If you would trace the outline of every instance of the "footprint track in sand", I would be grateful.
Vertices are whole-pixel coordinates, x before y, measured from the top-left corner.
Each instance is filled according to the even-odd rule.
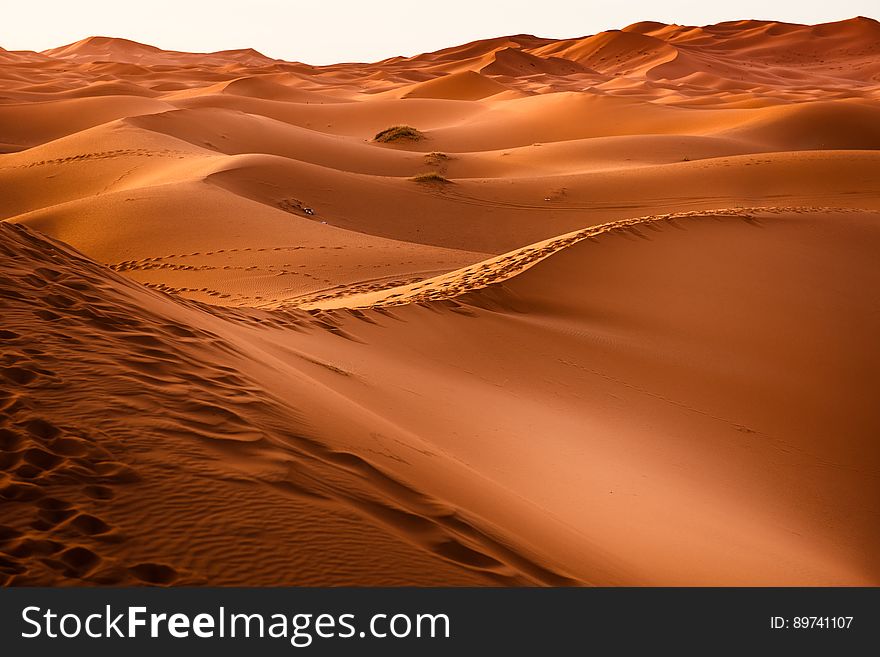
[[[861,210],[850,208],[829,208],[814,206],[763,206],[748,208],[724,208],[651,215],[615,221],[574,232],[451,272],[431,277],[432,271],[425,275],[403,278],[362,280],[352,284],[340,284],[330,289],[287,297],[266,298],[259,295],[246,295],[190,286],[176,286],[159,283],[147,283],[149,287],[171,294],[199,293],[237,305],[267,308],[303,308],[338,307],[341,299],[350,298],[353,307],[365,307],[427,302],[447,299],[500,282],[560,249],[585,239],[612,232],[631,235],[635,238],[648,239],[640,228],[652,229],[653,224],[664,222],[674,225],[675,219],[681,219],[725,215],[749,218],[749,214],[762,213],[836,211],[856,212]],[[108,265],[113,271],[122,272],[160,270],[190,272],[223,270],[270,274],[274,276],[300,276],[328,284],[329,280],[309,273],[290,270],[291,264],[209,265],[166,262],[173,259],[231,254],[315,250],[324,247],[292,246],[233,248],[186,254],[171,254],[121,262]],[[392,290],[387,296],[367,302],[357,297]],[[369,268],[390,267],[390,262]],[[306,268],[307,264],[299,264],[298,269]]]
[[[855,208],[836,208],[813,206],[763,206],[745,208],[741,207],[691,211],[651,215],[614,221],[583,229],[525,247],[518,250],[416,283],[386,288],[388,294],[376,296],[377,290],[354,286],[294,300],[278,305],[283,308],[292,307],[308,310],[315,308],[370,308],[447,300],[506,280],[556,252],[581,241],[592,240],[604,234],[616,233],[635,239],[650,239],[640,229],[656,230],[661,223],[676,227],[676,220],[727,217],[734,217],[751,222],[759,221],[758,215],[770,216],[775,214],[819,212],[877,212]]]
[[[173,157],[182,158],[192,154],[184,151],[165,149],[154,150],[139,148],[141,149],[119,149],[78,154],[65,157],[42,160],[19,165],[0,167],[0,170],[9,169],[25,169],[43,166],[60,165],[81,161],[86,161],[100,159],[108,159],[120,157]]]
[[[211,251],[197,252],[182,254],[172,254],[155,256],[139,259],[106,264],[106,266],[115,271],[127,271],[133,269],[147,268],[151,265],[157,265],[166,260],[188,258],[200,256],[212,256],[220,254],[257,253],[268,252],[330,250],[344,251],[347,247],[341,246],[333,246],[319,245],[315,246],[299,245],[291,246],[259,247],[231,248],[219,249]],[[396,250],[409,248],[405,245],[390,245],[386,248]],[[374,244],[356,248],[374,249]]]
[[[0,466],[0,494],[3,510],[0,514],[0,581],[6,584],[34,581],[53,581],[56,577],[82,579],[95,583],[115,583],[108,570],[117,561],[105,551],[111,544],[126,540],[122,534],[101,516],[100,508],[85,500],[112,500],[115,496],[117,487],[138,480],[138,474],[97,442],[84,427],[57,424],[37,416],[37,406],[32,395],[17,393],[15,404],[5,406],[0,413],[0,445],[3,451]],[[22,506],[37,510],[21,516]],[[39,394],[39,384],[33,384],[33,394]]]
[[[140,482],[141,476],[100,432],[67,419],[69,414],[52,412],[53,399],[63,400],[68,382],[57,372],[69,366],[59,362],[59,354],[85,348],[82,342],[67,332],[76,325],[138,340],[144,348],[156,347],[149,335],[128,332],[134,324],[101,300],[100,270],[93,270],[94,276],[72,276],[49,259],[50,266],[32,268],[43,278],[37,279],[27,268],[5,267],[0,279],[0,303],[8,322],[26,321],[28,312],[46,323],[38,346],[26,332],[9,329],[0,331],[3,348],[0,365],[0,584],[50,583],[75,580],[96,584],[114,584],[130,582],[173,583],[180,578],[167,569],[158,579],[128,571],[140,564],[120,561],[115,547],[128,539],[104,514],[101,506],[116,498],[124,487]],[[19,233],[16,248],[2,245],[0,255],[35,256],[39,251],[39,241],[28,237],[27,230],[5,223],[3,231]],[[27,307],[13,308],[27,290],[41,292],[39,299]],[[167,328],[179,339],[197,339],[197,334],[183,326]],[[90,367],[85,359],[78,367]]]
[[[228,265],[188,264],[185,260],[189,258],[222,255],[233,253],[290,252],[322,249],[344,251],[345,247],[327,247],[289,246],[230,249],[184,254],[171,254],[109,264],[107,268],[120,273],[160,271],[195,273],[220,271],[245,273],[255,276],[289,276],[307,279],[319,284],[330,285],[334,282],[316,272],[302,271],[310,266],[306,263],[272,263]],[[303,299],[310,302],[332,297],[332,292],[302,292],[294,288],[275,293],[269,297],[217,290],[202,286],[180,285],[151,281],[139,281],[145,286],[171,295],[188,294],[203,294],[238,306],[273,307],[283,300],[294,298]],[[354,283],[340,283],[335,288],[360,292],[375,291],[417,282],[438,273],[437,269],[420,275],[389,280],[385,277],[364,279],[360,278]],[[410,266],[417,264],[412,259],[401,263],[374,263],[355,266],[356,270],[366,274],[393,267],[397,264]],[[351,264],[326,263],[321,269],[336,270],[352,269]],[[177,259],[185,262],[168,262]]]

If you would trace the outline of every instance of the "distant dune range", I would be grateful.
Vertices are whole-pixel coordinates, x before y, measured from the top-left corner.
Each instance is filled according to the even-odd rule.
[[[95,37],[40,53],[0,50],[0,582],[15,585],[880,585],[880,266],[880,23],[858,18],[814,27],[748,20],[699,28],[646,22],[580,39],[554,40],[522,35],[485,40],[413,57],[319,67],[270,59],[251,49],[202,54],[171,52],[121,39]],[[410,126],[388,142],[374,136],[393,126]]]

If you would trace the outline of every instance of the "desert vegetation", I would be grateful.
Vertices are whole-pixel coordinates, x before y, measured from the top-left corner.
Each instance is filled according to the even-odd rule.
[[[385,129],[376,134],[374,138],[374,142],[385,143],[390,143],[400,141],[419,141],[424,139],[424,135],[418,130],[412,127],[405,125],[397,125]]]

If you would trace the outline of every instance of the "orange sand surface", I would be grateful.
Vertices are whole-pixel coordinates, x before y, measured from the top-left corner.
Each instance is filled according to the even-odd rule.
[[[699,27],[645,23],[578,39],[556,40],[520,35],[486,40],[407,58],[319,67],[270,59],[253,50],[198,54],[166,51],[121,39],[95,37],[40,53],[0,50],[0,581],[13,585],[161,584],[282,585],[879,585],[880,567],[880,22],[859,18],[816,26],[746,21]],[[385,141],[376,135],[394,126],[410,126]]]

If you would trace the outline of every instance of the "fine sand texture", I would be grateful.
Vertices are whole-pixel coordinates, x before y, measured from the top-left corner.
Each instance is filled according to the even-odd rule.
[[[701,27],[643,23],[578,39],[554,40],[525,35],[488,39],[412,57],[318,67],[272,59],[252,50],[183,54],[116,38],[96,37],[42,52],[0,50],[0,583],[8,585],[336,585],[387,586],[880,585],[880,22],[857,19],[813,26],[747,20]]]

